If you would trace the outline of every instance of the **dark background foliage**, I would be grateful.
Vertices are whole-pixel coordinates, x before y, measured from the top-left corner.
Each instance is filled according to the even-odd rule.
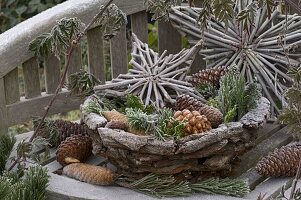
[[[64,1],[66,0],[0,0],[0,34],[6,30],[14,26],[20,22],[25,20],[55,5]]]

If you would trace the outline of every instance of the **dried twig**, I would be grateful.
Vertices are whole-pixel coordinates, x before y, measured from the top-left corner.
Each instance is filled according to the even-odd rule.
[[[62,75],[58,86],[53,96],[46,107],[45,106],[45,111],[42,117],[40,122],[29,140],[29,142],[31,142],[37,137],[46,117],[47,117],[49,111],[56,99],[59,93],[64,85],[67,74],[69,68],[72,55],[76,47],[82,38],[91,27],[96,21],[105,11],[113,1],[114,0],[109,0],[107,3],[89,23],[81,33],[77,35],[77,36],[72,42],[68,51],[67,56],[67,60],[64,66],[64,70]],[[13,169],[20,159],[21,158],[16,158],[16,159],[13,163],[9,168],[8,170],[10,171]]]

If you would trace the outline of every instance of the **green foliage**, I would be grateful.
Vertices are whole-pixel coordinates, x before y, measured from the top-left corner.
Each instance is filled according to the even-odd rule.
[[[80,71],[70,75],[70,82],[68,85],[68,89],[72,92],[70,93],[78,96],[85,97],[92,95],[94,92],[94,86],[100,84],[100,80],[98,80],[95,76],[84,70],[82,70]]]
[[[211,83],[206,83],[202,84],[199,84],[196,88],[199,93],[203,95],[206,99],[215,98],[217,96],[218,92],[218,87],[215,86]]]
[[[177,0],[145,0],[145,5],[148,11],[153,14],[152,19],[152,20],[156,20],[161,19],[167,21],[168,19],[169,12],[172,6],[174,6],[177,4]]]
[[[34,166],[27,169],[23,178],[19,178],[16,172],[3,174],[3,176],[0,176],[0,188],[1,200],[46,200],[46,188],[48,184],[48,178],[47,170],[39,166]]]
[[[45,58],[52,52],[59,58],[61,57],[59,56],[65,55],[70,46],[72,42],[77,36],[81,31],[83,29],[83,25],[79,19],[77,18],[70,18],[68,19],[64,18],[62,19],[57,21],[56,25],[53,27],[50,33],[45,33],[39,36],[29,44],[29,50],[34,52],[36,56],[40,59]]]
[[[87,106],[83,109],[83,113],[93,113],[101,115],[101,113],[103,110],[103,109],[99,103],[98,101],[90,101]]]
[[[217,100],[218,104],[218,107],[221,111],[225,117],[225,122],[229,122],[238,120],[251,109],[256,106],[256,102],[260,96],[260,90],[256,84],[251,84],[247,87],[244,77],[238,73],[236,69],[232,69],[221,79],[220,84],[220,88],[218,92]]]
[[[301,96],[301,69],[299,68],[292,71],[291,70],[289,74],[293,77],[294,82],[293,86],[288,89],[285,94],[285,96],[287,99],[288,105],[282,110],[280,116],[279,115],[278,119],[280,122],[288,125],[289,129],[297,139],[301,140],[301,100],[300,102]]]
[[[155,51],[156,52],[158,52],[158,22],[157,20],[154,24],[148,23],[148,43],[149,47]]]
[[[185,129],[185,124],[186,123],[175,120],[174,121],[173,114],[173,110],[168,108],[164,108],[159,111],[158,124],[155,131],[155,134],[159,139],[164,140],[167,138],[171,138],[178,139],[182,137],[183,137]]]
[[[250,25],[253,25],[256,14],[257,9],[258,5],[256,1],[252,1],[249,5],[245,6],[247,7],[241,11],[236,17],[238,20],[242,22],[243,29],[247,31],[250,35]]]
[[[208,22],[213,18],[217,21],[225,24],[225,27],[228,27],[228,22],[234,18],[238,21],[242,23],[244,30],[249,32],[250,26],[253,26],[254,20],[253,20],[256,14],[256,8],[266,6],[268,16],[270,17],[276,5],[275,0],[261,0],[257,1],[235,0],[237,1],[231,0],[188,0],[191,6],[194,2],[199,4],[202,9],[200,12],[197,20],[202,30],[208,29]],[[153,20],[162,19],[166,21],[168,20],[168,17],[171,7],[176,5],[177,1],[175,0],[145,0],[145,4],[147,8],[153,15]],[[246,9],[237,9],[241,5],[245,5]],[[201,4],[198,3],[201,2]]]
[[[151,116],[144,112],[140,109],[127,108],[125,112],[127,117],[128,117],[128,122],[130,127],[135,129],[138,130],[149,132],[151,131],[152,127],[153,121]]]
[[[16,141],[16,138],[7,134],[0,134],[0,176],[5,168],[5,166],[12,150]],[[1,195],[1,191],[0,193]]]
[[[54,120],[46,119],[45,119],[41,126],[40,131],[38,135],[46,139],[48,143],[52,146],[58,146],[60,143],[60,134],[61,134],[58,130],[57,126],[55,125]],[[41,118],[37,117],[32,119],[34,128],[35,131],[36,129],[39,124],[41,120]]]
[[[242,197],[250,192],[249,186],[245,181],[232,179],[223,179],[213,178],[205,180],[202,180],[196,183],[190,183],[186,181],[179,181],[174,178],[174,176],[170,175],[149,174],[139,180],[131,181],[129,188],[160,198],[167,197],[189,196],[194,193],[198,193],[200,192],[210,194],[219,194],[238,197]]]
[[[145,106],[144,104],[138,96],[131,94],[127,94],[126,97],[125,107],[127,108],[131,108],[140,110],[148,114],[150,114],[154,112],[155,108],[151,105]]]
[[[219,21],[224,22],[226,26],[227,27],[228,27],[228,23],[230,19],[234,16],[233,4],[234,4],[233,0],[216,0],[212,1],[212,8],[213,14],[216,20]]]
[[[191,191],[190,186],[189,188],[189,183],[185,181],[179,182],[171,175],[166,175],[150,174],[142,178],[131,183],[130,186],[131,188],[141,192],[146,193],[152,196],[159,197],[157,198],[169,197],[186,196],[190,195]]]
[[[238,197],[242,197],[249,193],[250,191],[248,184],[244,181],[240,180],[222,179],[214,178],[212,178],[193,184],[191,186],[192,191],[198,192],[202,192],[210,194],[220,194],[225,195]]]
[[[103,29],[104,37],[105,39],[109,39],[115,36],[123,25],[127,24],[127,18],[126,14],[121,11],[115,4],[111,4],[107,9],[105,13],[97,20],[97,22],[101,27]],[[104,6],[101,7],[101,8],[102,9]]]
[[[55,5],[64,1],[65,0],[1,0],[0,3],[0,34],[5,31],[14,26],[18,23],[31,17]]]

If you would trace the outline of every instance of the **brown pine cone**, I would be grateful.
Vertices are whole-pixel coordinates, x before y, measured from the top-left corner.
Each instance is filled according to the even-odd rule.
[[[208,69],[201,70],[197,73],[193,74],[190,80],[189,81],[192,85],[196,86],[200,84],[206,84],[210,83],[214,85],[215,86],[219,86],[219,82],[221,77],[227,72],[227,67],[223,66],[218,66],[220,67],[216,67]]]
[[[257,164],[255,170],[261,175],[269,177],[277,177],[281,176],[284,177],[288,177],[295,176],[295,175],[297,171],[301,155],[301,142],[297,143],[295,143],[284,146],[279,149],[277,149],[273,152],[271,153],[267,156],[262,158]]]
[[[84,124],[79,124],[64,120],[51,120],[45,119],[45,120],[38,134],[42,137],[51,139],[50,143],[54,146],[60,146],[58,145],[62,143],[61,142],[65,141],[67,137],[69,137],[73,135],[88,135],[89,128]],[[37,127],[40,122],[40,119],[38,119],[34,121],[34,129],[36,130]],[[58,135],[53,135],[56,137],[51,136],[51,134],[55,129],[58,133]]]
[[[219,125],[223,123],[223,115],[220,111],[220,110],[211,106],[208,106],[206,105],[196,110],[199,111],[201,115],[205,115],[207,117],[211,124],[213,128],[217,128]]]
[[[115,175],[114,174],[110,169],[98,166],[81,163],[74,163],[67,166],[63,168],[63,174],[67,176],[83,182],[84,182],[97,185],[112,185],[114,182]]]
[[[178,110],[182,110],[187,109],[191,111],[198,111],[201,115],[205,115],[207,117],[211,124],[213,128],[215,128],[219,126],[223,121],[223,115],[218,109],[211,106],[206,105],[201,102],[195,98],[188,95],[181,95],[177,97],[176,102],[176,109]]]
[[[179,95],[176,99],[176,110],[182,110],[187,109],[191,111],[198,110],[202,107],[206,105],[202,103],[202,102],[195,98],[188,95],[182,94],[183,95]]]
[[[185,129],[185,133],[186,137],[188,135],[202,133],[208,131],[212,129],[211,124],[207,118],[206,116],[202,115],[197,111],[190,111],[186,109],[182,110],[184,111],[178,111],[174,114],[174,118],[179,121],[184,122],[186,122]]]
[[[112,121],[113,120],[118,121],[123,123],[128,124],[128,121],[127,116],[115,110],[111,110],[113,111],[103,111],[102,114],[108,121]]]
[[[105,127],[106,128],[114,129],[118,129],[126,131],[128,130],[128,125],[122,122],[113,120],[109,122],[108,122]]]
[[[65,141],[61,143],[57,150],[56,154],[56,158],[59,163],[63,166],[64,166],[71,163],[80,162],[84,162],[92,153],[92,141],[89,136],[77,135],[73,135],[75,136],[68,137]]]
[[[88,135],[88,132],[89,128],[84,124],[73,123],[73,122],[62,120],[57,120],[53,122],[55,123],[55,124],[59,130],[61,134],[60,135],[60,141],[62,142],[66,140],[66,138],[67,138],[73,135]]]

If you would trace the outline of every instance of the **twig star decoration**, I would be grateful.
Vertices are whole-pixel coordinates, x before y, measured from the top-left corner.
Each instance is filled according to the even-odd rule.
[[[203,32],[200,28],[197,21],[202,8],[178,7],[173,7],[169,16],[171,22],[182,34],[187,35],[189,43],[194,44],[201,39],[204,39],[204,43],[203,48],[200,53],[208,63],[207,68],[219,66],[229,66],[236,64],[241,72],[246,78],[248,82],[259,82],[263,89],[264,94],[271,102],[277,113],[279,113],[279,104],[286,102],[283,95],[288,86],[292,83],[292,79],[287,75],[289,68],[296,68],[301,64],[297,58],[301,56],[301,49],[299,45],[301,42],[301,32],[300,28],[301,22],[301,17],[295,14],[286,16],[281,14],[278,10],[274,10],[269,18],[267,15],[267,7],[255,8],[254,23],[249,23],[247,32],[245,25],[237,19],[237,14],[247,8],[247,3],[235,6],[234,18],[229,21],[227,25],[216,21],[212,18],[208,23],[208,29]]]
[[[179,94],[188,94],[199,99],[200,100],[205,101],[203,97],[194,89],[190,83],[186,82],[186,76],[188,72],[196,54],[200,49],[202,45],[202,41],[197,42],[191,49],[184,49],[174,56],[173,54],[167,55],[167,51],[165,51],[160,55],[148,47],[148,44],[142,43],[135,34],[132,35],[133,45],[133,49],[131,54],[132,58],[130,62],[133,68],[129,70],[127,74],[121,74],[110,82],[108,82],[104,85],[100,85],[95,87],[96,94],[103,95],[124,96],[129,93],[138,95],[143,102],[147,105],[153,104],[158,108],[164,107],[166,103],[170,103],[174,101]]]

